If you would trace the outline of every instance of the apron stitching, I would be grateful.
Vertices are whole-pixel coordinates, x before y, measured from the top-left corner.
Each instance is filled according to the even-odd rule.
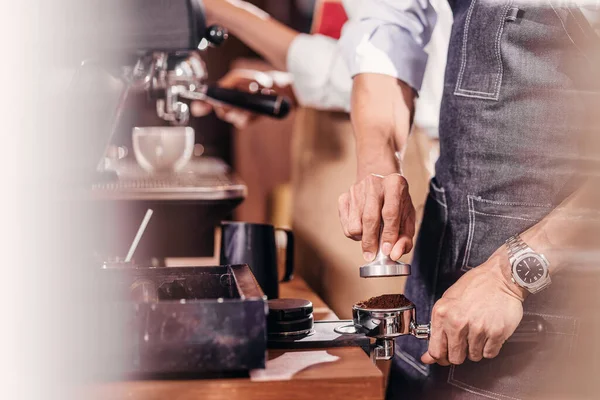
[[[522,217],[512,216],[506,215],[494,214],[477,211],[472,211],[476,214],[484,215],[489,216],[502,218],[513,219],[514,219],[537,222],[540,221],[537,219],[528,218]]]
[[[461,270],[465,271],[469,269],[466,266],[469,258],[471,246],[473,238],[474,223],[475,215],[473,205],[473,196],[469,195],[467,197],[468,202],[469,218],[469,228],[467,242]]]
[[[507,202],[491,200],[479,197],[476,199],[480,202],[482,202],[499,205],[521,206],[542,207],[551,208],[554,206],[547,204],[535,203],[513,202]]]
[[[468,92],[463,89],[460,90],[460,91],[453,93],[458,96],[462,96],[477,99],[488,100],[492,100],[490,99],[496,100],[493,96],[489,95],[484,96],[482,95],[475,95],[467,93],[465,92]]]
[[[589,38],[588,32],[586,32],[579,22],[577,17],[575,15],[570,7],[567,8],[567,9],[569,13],[570,13],[574,20],[577,25],[585,36]]]
[[[488,96],[487,98],[492,95],[488,92],[477,91],[473,90],[464,89],[460,89],[461,93],[469,93],[480,94]]]
[[[573,352],[573,348],[574,342],[573,338],[577,337],[576,332],[577,334],[577,320],[574,319],[573,322],[573,331],[572,335],[573,337],[570,342],[569,347],[569,356],[571,356]]]
[[[584,52],[577,44],[569,33],[567,29],[566,28],[564,21],[553,5],[551,0],[548,0],[549,3],[554,12],[557,16],[561,23],[563,29],[565,33],[569,39],[575,47],[583,56],[589,62],[591,62]]]
[[[499,73],[496,77],[496,80],[494,92],[494,96],[497,100],[499,97],[500,84],[503,76],[503,64],[501,56],[500,43],[501,36],[504,30],[505,22],[501,22],[497,31],[496,38],[496,44],[495,42],[496,50],[496,57],[499,67]],[[505,17],[511,4],[511,1],[508,1],[504,8],[503,13]]]
[[[496,32],[495,45],[495,54],[498,67],[498,73],[496,74],[494,86],[492,93],[461,88],[466,66],[467,40],[471,17],[476,1],[477,0],[473,0],[471,4],[465,25],[465,29],[463,35],[463,42],[461,66],[457,83],[455,90],[455,94],[475,94],[474,98],[489,99],[498,100],[499,96],[500,85],[503,77],[503,66],[501,54],[500,43],[501,36],[503,32],[505,24],[501,22]],[[505,15],[510,7],[512,2],[508,1],[503,10]],[[482,96],[477,96],[478,94]]]
[[[424,367],[418,363],[416,359],[409,354],[399,349],[396,353],[403,360],[425,376],[428,376],[426,367]]]
[[[452,385],[460,388],[474,394],[497,400],[501,400],[505,398],[513,400],[521,400],[521,399],[489,391],[471,386],[461,381],[455,380],[452,372],[452,381],[449,375],[448,383]],[[454,366],[451,367],[453,373]]]
[[[529,315],[540,316],[549,318],[566,319],[575,320],[575,318],[574,317],[559,315],[546,314],[542,313],[532,312],[524,312],[524,315]]]
[[[464,73],[466,66],[466,60],[467,40],[471,17],[477,0],[472,0],[468,12],[464,30],[463,35],[461,68],[459,74],[458,80],[455,89],[455,93],[461,90],[462,81]]]
[[[436,191],[441,193],[445,193],[445,189],[443,188],[437,187],[432,181],[431,183],[431,187]]]
[[[442,207],[447,208],[447,205],[443,203],[439,200],[432,196],[435,201],[442,206]]]

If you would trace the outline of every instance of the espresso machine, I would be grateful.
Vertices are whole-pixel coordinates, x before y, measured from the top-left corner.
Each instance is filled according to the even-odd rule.
[[[184,127],[190,123],[190,102],[202,101],[215,106],[224,105],[248,110],[254,113],[274,118],[284,118],[290,111],[290,101],[285,97],[264,92],[250,93],[209,84],[205,61],[211,52],[217,52],[228,37],[227,31],[219,26],[207,26],[201,0],[92,0],[88,6],[92,10],[82,29],[83,41],[95,44],[82,50],[81,61],[71,82],[70,115],[92,115],[80,123],[86,134],[68,140],[80,141],[73,146],[79,149],[72,175],[87,171],[88,196],[102,205],[103,218],[97,226],[102,238],[96,252],[103,258],[113,258],[124,254],[146,209],[151,208],[156,211],[137,253],[138,262],[151,260],[153,265],[165,265],[167,258],[205,257],[212,255],[214,227],[229,215],[246,197],[247,187],[221,158],[207,155],[201,141],[194,146],[193,155],[182,172],[175,174],[150,174],[143,170],[132,156],[131,127],[127,126],[128,118],[138,111],[132,109],[131,100],[143,99],[145,116],[156,124]],[[183,236],[181,226],[194,226],[194,230]],[[157,224],[163,228],[157,233]]]

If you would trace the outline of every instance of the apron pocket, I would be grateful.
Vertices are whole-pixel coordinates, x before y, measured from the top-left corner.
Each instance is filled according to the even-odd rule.
[[[461,270],[466,271],[483,263],[511,236],[522,232],[534,225],[549,213],[555,207],[550,205],[509,202],[503,202],[488,200],[477,196],[467,195],[469,215],[469,223],[467,240],[462,259]]]
[[[537,344],[508,343],[504,345],[498,357],[491,359],[485,359],[479,362],[472,362],[468,360],[462,365],[450,367],[448,376],[447,383],[465,391],[487,398],[503,400],[507,399],[512,400],[535,398],[543,399],[550,398],[567,398],[564,390],[570,390],[569,385],[574,356],[573,348],[577,341],[579,324],[576,318],[564,316],[532,313],[524,313],[528,315],[536,315],[541,317],[546,321],[547,331],[543,340]]]
[[[490,100],[498,100],[503,76],[503,64],[501,50],[501,39],[511,1],[505,0],[494,2],[482,0],[472,0],[464,23],[460,67],[454,94],[460,96]]]

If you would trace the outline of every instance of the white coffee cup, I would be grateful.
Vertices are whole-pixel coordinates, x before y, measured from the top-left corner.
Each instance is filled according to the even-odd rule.
[[[156,173],[175,172],[181,170],[188,162],[192,155],[194,147],[195,137],[193,128],[189,127],[134,127],[132,134],[133,148],[135,157],[139,165],[145,170],[151,173]]]

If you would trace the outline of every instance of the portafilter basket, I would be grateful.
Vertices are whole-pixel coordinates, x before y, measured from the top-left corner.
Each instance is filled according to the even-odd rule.
[[[416,323],[416,310],[414,304],[412,304],[400,308],[386,309],[373,309],[363,308],[356,305],[353,306],[353,320],[355,327],[367,336],[375,339],[375,343],[371,352],[372,356],[375,360],[388,360],[392,358],[394,354],[394,339],[399,336],[406,335],[412,335],[419,339],[429,339],[430,335],[430,323],[420,325]]]
[[[371,348],[371,357],[375,360],[390,360],[394,354],[394,339],[399,336],[406,335],[412,335],[420,339],[429,339],[430,333],[430,324],[426,324],[420,325],[416,323],[416,310],[414,304],[410,304],[399,308],[383,309],[371,309],[362,307],[356,303],[353,307],[353,325],[349,325],[335,329],[337,333],[348,334],[355,333],[364,335],[376,340]]]

